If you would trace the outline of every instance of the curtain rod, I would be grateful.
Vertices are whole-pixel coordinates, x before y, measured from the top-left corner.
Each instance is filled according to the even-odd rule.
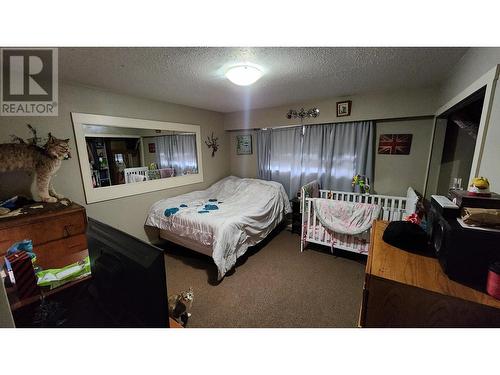
[[[377,119],[361,120],[347,121],[343,121],[323,123],[297,124],[292,125],[272,126],[256,128],[251,128],[229,129],[225,131],[232,132],[251,131],[255,131],[265,129],[282,129],[296,127],[309,126],[329,124],[337,124],[349,122],[360,122],[364,121],[385,122],[406,121],[417,120],[432,119],[436,116],[432,115],[424,115],[420,116],[404,117],[400,117]]]

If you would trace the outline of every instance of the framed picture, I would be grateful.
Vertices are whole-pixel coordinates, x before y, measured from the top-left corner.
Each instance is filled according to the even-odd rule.
[[[348,100],[350,101],[346,101],[338,102],[336,103],[337,107],[337,117],[350,116],[351,113],[352,101]]]
[[[412,134],[381,134],[379,140],[378,150],[378,154],[402,155],[406,155],[410,154],[412,139]]]
[[[155,148],[156,144],[154,143],[148,143],[148,147],[149,153],[155,153],[156,151],[156,146]]]
[[[237,141],[237,155],[248,155],[252,154],[252,135],[248,134],[249,135],[239,135],[236,137]]]

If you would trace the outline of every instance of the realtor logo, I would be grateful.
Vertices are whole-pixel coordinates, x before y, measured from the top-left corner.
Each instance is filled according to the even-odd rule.
[[[1,80],[0,91],[0,116],[58,116],[58,52],[56,48],[34,48],[30,49],[14,48],[1,48],[0,53]]]

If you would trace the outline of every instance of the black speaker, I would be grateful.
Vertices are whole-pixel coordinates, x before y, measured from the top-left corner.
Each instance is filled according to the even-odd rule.
[[[427,215],[427,232],[432,245],[433,245],[437,255],[443,246],[444,242],[446,241],[445,234],[449,232],[451,228],[449,224],[450,221],[454,221],[459,215],[459,210],[457,205],[452,202],[447,198],[443,196],[431,195],[431,204],[430,209]]]
[[[500,232],[492,230],[486,230],[466,228],[462,227],[457,220],[453,223],[449,223],[449,227],[445,229],[444,238],[445,240],[438,254],[438,258],[446,274],[453,280],[467,284],[483,291],[485,290],[489,266],[494,263],[500,260]]]

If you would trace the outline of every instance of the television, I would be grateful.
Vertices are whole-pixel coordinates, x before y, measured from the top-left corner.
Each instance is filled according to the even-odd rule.
[[[95,301],[116,327],[169,328],[168,307],[168,299],[164,255],[163,250],[89,217],[88,221],[87,234],[88,246],[92,276],[89,291]]]

